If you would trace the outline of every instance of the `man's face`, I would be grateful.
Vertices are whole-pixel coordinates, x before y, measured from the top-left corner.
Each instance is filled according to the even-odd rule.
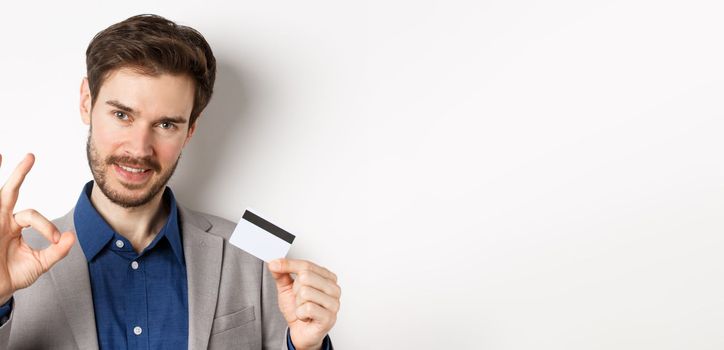
[[[155,77],[141,74],[131,69],[121,68],[111,73],[100,88],[95,104],[91,110],[87,79],[81,85],[81,115],[85,123],[90,125],[87,150],[89,164],[96,183],[106,197],[114,203],[124,207],[136,207],[147,203],[163,190],[174,171],[184,146],[192,136],[195,125],[190,128],[188,124],[194,97],[194,83],[189,76],[163,74]]]

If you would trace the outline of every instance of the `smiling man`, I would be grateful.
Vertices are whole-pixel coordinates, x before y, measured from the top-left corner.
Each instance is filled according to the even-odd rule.
[[[115,24],[96,35],[87,49],[87,76],[80,85],[80,112],[83,122],[88,125],[87,158],[94,179],[84,186],[75,207],[65,216],[52,222],[33,210],[14,212],[20,186],[35,160],[30,154],[18,165],[0,192],[0,348],[5,349],[317,349],[332,349],[328,333],[336,321],[341,291],[334,273],[309,261],[280,259],[268,264],[227,243],[235,224],[220,218],[183,208],[166,185],[173,174],[181,154],[196,130],[196,122],[212,96],[216,66],[210,46],[197,31],[153,15],[140,15]]]

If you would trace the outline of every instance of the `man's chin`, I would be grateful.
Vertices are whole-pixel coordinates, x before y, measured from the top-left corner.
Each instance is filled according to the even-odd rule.
[[[152,186],[152,182],[136,183],[129,183],[121,181],[118,181],[118,186],[116,186],[117,191],[115,192],[120,193],[124,192],[132,193],[135,195],[141,196],[145,193],[149,192]]]
[[[115,193],[107,196],[111,202],[122,207],[127,208],[139,207],[144,205],[150,202],[153,197],[149,196],[147,193],[140,196],[133,196],[125,194]]]
[[[152,200],[157,193],[151,193],[156,187],[155,183],[151,181],[147,181],[143,183],[128,183],[116,180],[112,185],[100,186],[103,193],[111,202],[125,208],[138,207],[146,204]]]

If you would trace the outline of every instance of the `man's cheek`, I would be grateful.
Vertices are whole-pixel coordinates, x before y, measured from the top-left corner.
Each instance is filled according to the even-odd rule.
[[[181,152],[182,148],[182,143],[176,143],[169,145],[164,145],[157,148],[158,154],[159,159],[164,163],[175,162]]]
[[[108,137],[107,133],[104,133],[103,130],[94,129],[91,136],[91,140],[92,140],[95,146],[95,148],[99,150],[104,149],[107,144],[110,137]]]

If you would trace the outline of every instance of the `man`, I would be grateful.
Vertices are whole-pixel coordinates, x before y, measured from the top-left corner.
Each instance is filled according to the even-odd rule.
[[[87,77],[81,82],[80,107],[82,121],[90,126],[86,152],[94,180],[86,184],[72,212],[52,223],[33,209],[13,213],[20,186],[35,160],[30,154],[21,161],[0,192],[0,349],[184,349],[332,349],[327,334],[336,321],[341,291],[332,272],[311,262],[281,258],[268,264],[227,243],[235,224],[220,218],[188,210],[178,204],[167,185],[183,150],[196,130],[196,121],[211,98],[215,77],[215,59],[209,46],[199,32],[153,15],[140,15],[118,23],[95,35],[87,50]]]

